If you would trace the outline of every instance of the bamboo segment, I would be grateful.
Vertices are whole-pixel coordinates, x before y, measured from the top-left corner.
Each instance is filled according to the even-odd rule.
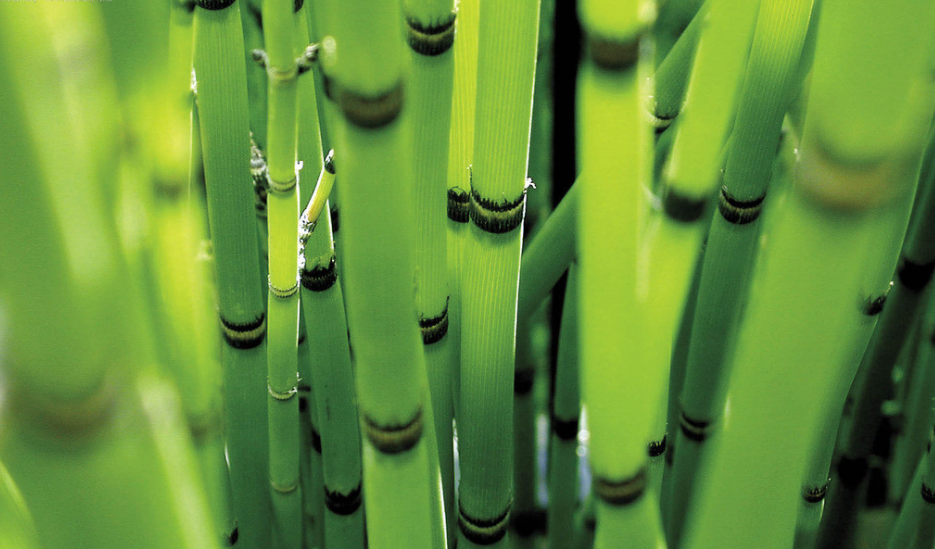
[[[919,516],[916,534],[912,547],[915,549],[919,549],[932,547],[935,540],[935,490],[932,485],[935,478],[935,452],[929,450],[922,460],[920,466],[923,470],[921,478],[919,495],[923,501]],[[933,414],[930,408],[929,412],[930,420]],[[909,497],[915,497],[913,493]]]
[[[898,224],[899,205],[912,190],[912,176],[921,153],[919,145],[903,147],[918,141],[930,112],[925,102],[913,99],[913,89],[923,74],[920,55],[894,64],[882,60],[889,54],[869,45],[869,32],[893,41],[892,47],[910,50],[922,43],[924,23],[907,29],[904,18],[909,12],[930,23],[931,7],[911,2],[886,6],[829,0],[822,2],[822,28],[818,38],[809,109],[794,186],[772,215],[769,243],[753,281],[753,288],[731,368],[729,412],[702,474],[705,480],[688,524],[686,547],[789,547],[792,543],[800,483],[810,447],[841,378],[850,370],[848,363],[865,342],[850,311],[865,304],[867,274],[893,268],[892,245],[880,247],[878,218],[889,218],[889,223]],[[865,66],[875,58],[888,69],[869,76]],[[860,157],[838,155],[859,143],[867,144]],[[891,139],[874,140],[863,131],[888,135]],[[845,104],[849,130],[828,123],[844,121]],[[868,87],[857,94],[852,93],[856,84]],[[883,118],[876,109],[888,110]],[[899,231],[889,229],[890,238]]]
[[[538,30],[539,0],[492,0],[481,3],[478,48],[478,73],[474,155],[470,183],[469,230],[462,273],[462,327],[459,444],[461,479],[459,494],[459,545],[505,547],[512,501],[512,441],[514,349],[517,300],[535,64]]]
[[[886,548],[891,549],[909,547],[916,533],[921,509],[926,502],[921,490],[922,484],[922,477],[928,461],[924,455],[915,468],[908,490],[905,495],[899,514],[893,527]]]
[[[625,537],[633,547],[658,547],[663,541],[654,494],[647,492],[647,446],[662,392],[665,372],[654,367],[643,367],[645,347],[638,343],[646,334],[640,322],[643,311],[637,299],[637,258],[643,186],[651,172],[651,140],[645,118],[643,78],[638,70],[650,60],[651,50],[641,43],[652,16],[647,4],[635,1],[624,3],[594,1],[581,4],[580,15],[587,34],[587,60],[579,76],[579,137],[583,171],[587,184],[581,189],[578,234],[581,291],[579,312],[583,399],[588,411],[594,490],[597,500],[597,529],[594,543],[597,548],[614,547]],[[628,368],[625,376],[622,369],[631,364],[641,366]]]
[[[458,16],[456,20],[456,39],[453,50],[454,62],[451,119],[449,140],[447,213],[448,221],[448,236],[447,240],[449,284],[449,344],[453,357],[451,365],[452,373],[452,392],[456,421],[459,415],[461,364],[461,289],[463,253],[469,219],[470,168],[473,158],[477,78],[479,19],[479,0],[461,0],[458,4]]]
[[[569,548],[574,547],[574,512],[578,502],[578,462],[577,447],[580,406],[578,364],[577,297],[578,293],[576,268],[573,263],[570,268],[563,312],[551,423],[552,428],[549,461],[549,492],[547,513],[548,535],[548,547],[552,549]]]
[[[347,287],[347,314],[357,374],[357,392],[363,433],[364,493],[369,546],[375,548],[420,547],[445,547],[443,528],[437,528],[433,506],[439,478],[430,467],[437,449],[430,445],[433,430],[424,361],[417,324],[413,291],[414,218],[408,149],[405,145],[403,79],[403,42],[395,24],[401,17],[398,4],[365,0],[354,0],[333,14],[333,35],[324,41],[324,69],[342,117],[336,142],[341,151],[341,217]]]
[[[205,0],[196,7],[194,29],[194,64],[197,81],[197,99],[208,200],[208,215],[216,265],[219,313],[226,344],[222,350],[224,376],[226,420],[234,513],[238,523],[239,543],[247,547],[268,547],[270,501],[268,483],[267,428],[262,404],[266,400],[265,365],[266,318],[260,287],[254,201],[249,184],[250,150],[246,74],[239,4]]]
[[[407,0],[404,5],[411,68],[409,98],[412,110],[414,194],[417,217],[418,244],[416,248],[417,290],[416,299],[434,415],[443,493],[448,544],[452,544],[455,531],[452,378],[453,355],[449,337],[449,298],[447,263],[447,185],[451,112],[452,106],[456,12],[454,0]]]
[[[38,549],[38,538],[33,521],[18,489],[4,466],[0,463],[0,549]]]
[[[709,2],[705,2],[691,20],[688,26],[681,34],[658,68],[654,76],[655,90],[653,96],[653,104],[650,109],[657,135],[670,126],[681,111],[698,41],[707,18]]]
[[[746,297],[750,273],[756,255],[761,215],[779,142],[789,89],[798,84],[793,81],[807,30],[812,1],[764,0],[761,4],[746,70],[716,214],[711,221],[703,262],[684,382],[680,397],[681,411],[673,471],[673,493],[680,496],[671,502],[668,535],[669,542],[677,544],[682,535],[679,528],[691,499],[699,460],[704,454],[704,443],[721,414],[725,398],[726,365],[733,340],[733,333]]]

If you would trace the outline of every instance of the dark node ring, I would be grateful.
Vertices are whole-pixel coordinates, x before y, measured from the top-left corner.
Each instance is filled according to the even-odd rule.
[[[687,438],[700,443],[707,439],[710,434],[710,428],[712,423],[707,421],[691,419],[683,411],[680,416],[680,429]]]
[[[530,509],[532,510],[518,511],[512,515],[511,526],[518,536],[522,538],[528,538],[538,533],[545,533],[547,520],[545,511],[539,509]]]
[[[467,223],[470,218],[470,197],[467,192],[460,188],[454,187],[447,190],[447,215],[449,220],[459,223]]]
[[[311,269],[303,268],[300,274],[300,278],[302,286],[309,291],[318,292],[327,290],[333,286],[337,281],[336,262],[334,255],[332,255],[327,266],[317,265]]]
[[[619,481],[607,479],[602,477],[595,477],[593,487],[594,493],[606,503],[612,506],[623,506],[631,504],[639,500],[645,493],[648,486],[648,478],[645,467],[644,467],[631,477]]]
[[[323,162],[323,167],[326,172],[334,176],[336,173],[334,162],[334,149],[330,149]]]
[[[718,204],[718,210],[722,216],[727,222],[740,225],[746,224],[754,221],[759,217],[762,210],[762,204],[765,198],[765,193],[759,197],[749,200],[739,200],[731,196],[726,187],[722,187],[720,193]]]
[[[360,94],[337,85],[335,90],[337,102],[349,123],[358,127],[368,129],[378,129],[389,125],[397,119],[402,109],[403,101],[403,83],[401,79],[384,93],[374,96]]]
[[[418,444],[423,433],[423,413],[420,406],[411,420],[404,424],[398,425],[380,425],[364,413],[364,425],[367,438],[379,452],[386,454],[399,454],[410,450]]]
[[[522,396],[531,392],[534,382],[535,372],[533,368],[517,368],[514,373],[514,394]]]
[[[339,210],[337,206],[331,206],[329,208],[332,226],[332,233],[337,233],[339,229]]]
[[[297,13],[303,8],[305,0],[294,0],[294,13]]]
[[[424,346],[429,345],[442,340],[448,332],[449,323],[448,312],[448,298],[446,298],[446,304],[441,314],[434,317],[427,318],[421,317],[419,320],[419,325]]]
[[[304,396],[300,396],[298,406],[300,414],[306,412],[308,408],[308,399]],[[301,386],[299,389],[300,393],[302,392]]]
[[[668,468],[674,465],[674,456],[675,446],[667,444],[666,451],[664,457],[665,464]]]
[[[707,201],[705,197],[700,198],[681,194],[681,192],[673,187],[667,185],[662,198],[662,207],[664,214],[673,220],[682,223],[692,223],[699,220],[705,212]]]
[[[931,262],[923,264],[916,263],[907,257],[902,257],[898,271],[898,277],[902,285],[913,292],[919,292],[927,286],[931,279],[935,266],[935,262]]]
[[[232,546],[236,545],[236,544],[239,539],[239,527],[235,525],[231,531],[226,537],[226,542],[228,546]]]
[[[477,545],[491,545],[499,541],[505,536],[509,522],[512,504],[512,499],[502,514],[491,519],[477,519],[466,514],[462,506],[459,506],[459,515],[458,520],[459,528],[461,532],[467,540]]]
[[[931,504],[935,504],[935,491],[930,487],[923,481],[921,484],[921,488],[920,492],[922,497],[925,502]]]
[[[412,17],[406,16],[407,30],[407,43],[416,53],[427,56],[437,56],[443,54],[452,47],[455,37],[455,28],[456,12],[452,11],[449,15],[436,23],[424,24]]]
[[[351,515],[359,509],[362,501],[361,494],[361,485],[359,484],[346,495],[338,491],[332,491],[325,487],[325,503],[328,510],[336,515],[345,516]]]
[[[183,10],[188,13],[194,12],[197,3],[193,0],[180,0],[177,2],[175,2],[176,7]]]
[[[875,316],[879,314],[883,311],[887,297],[886,293],[875,297],[869,295],[861,304],[861,313],[867,316]]]
[[[235,3],[235,0],[194,0],[197,6],[210,11],[217,11],[225,9],[231,6]]]
[[[805,501],[809,503],[819,503],[826,497],[827,491],[830,481],[830,479],[823,484],[818,486],[804,487],[803,488],[802,496]]]
[[[551,425],[552,431],[561,441],[573,441],[577,439],[579,428],[579,418],[575,417],[570,419],[561,419],[553,414],[551,418]]]
[[[245,323],[238,323],[232,322],[220,317],[223,331],[223,336],[228,345],[237,349],[251,349],[260,345],[264,340],[266,333],[266,322],[265,313],[260,313],[255,320]]]
[[[648,455],[651,457],[657,457],[661,455],[665,452],[667,444],[667,437],[665,434],[662,439],[658,441],[651,441],[648,446]]]
[[[314,426],[311,429],[311,441],[312,447],[316,453],[321,454],[322,452],[322,446],[320,434]]]
[[[470,197],[470,218],[479,229],[492,234],[506,234],[521,226],[525,215],[526,193],[525,189],[519,197],[512,201],[497,201],[482,197],[472,186]]]
[[[867,460],[863,458],[849,458],[843,455],[838,463],[837,470],[841,484],[850,489],[855,489],[862,482],[863,478],[867,475],[869,468]]]
[[[587,37],[587,50],[589,58],[599,69],[610,72],[624,72],[634,67],[639,59],[640,43],[642,36],[642,32],[622,40],[621,39],[596,36],[592,34]]]

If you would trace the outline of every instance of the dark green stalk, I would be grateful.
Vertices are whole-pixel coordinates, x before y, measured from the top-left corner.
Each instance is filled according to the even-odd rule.
[[[916,465],[908,490],[904,496],[896,521],[892,529],[887,545],[887,549],[900,549],[909,547],[916,533],[922,507],[928,503],[923,499],[921,490],[923,474],[927,464],[924,456]],[[927,440],[931,441],[930,435]]]
[[[699,11],[703,9],[704,0],[667,0],[660,9],[658,18],[655,24],[654,37],[657,44],[656,60],[662,60],[666,59],[679,38],[686,33],[686,29]]]
[[[547,521],[548,529],[548,547],[552,549],[569,548],[574,546],[576,531],[574,523],[574,514],[578,501],[578,458],[577,454],[580,408],[578,365],[578,349],[577,278],[576,269],[573,263],[570,268],[563,308],[553,402],[551,413],[551,437],[549,455],[549,468]]]
[[[234,3],[221,9],[216,1],[204,0],[196,7],[194,28],[194,65],[198,84],[197,99],[208,201],[208,214],[216,266],[219,314],[225,341],[222,356],[224,375],[226,423],[234,512],[239,528],[239,544],[249,548],[268,546],[270,502],[268,485],[267,424],[265,420],[266,380],[265,350],[266,319],[260,287],[254,201],[249,183],[250,151],[246,72],[239,3]]]
[[[414,196],[417,215],[418,244],[416,248],[417,286],[416,301],[432,400],[442,484],[448,544],[452,544],[455,533],[454,465],[452,423],[454,413],[452,400],[453,350],[447,336],[449,328],[448,308],[450,300],[447,265],[447,185],[451,112],[452,104],[456,13],[454,0],[407,0],[404,4],[407,37],[410,53],[410,83],[408,98],[412,107]]]
[[[921,507],[915,539],[912,545],[913,549],[927,549],[933,546],[935,539],[935,453],[931,449],[923,456],[920,465],[922,470],[919,495],[909,494],[909,497],[919,497],[923,500]],[[929,420],[933,416],[931,406],[929,412]]]
[[[397,25],[401,17],[398,3],[368,0],[353,0],[333,12],[333,38],[324,40],[324,69],[340,114],[336,141],[342,174],[338,189],[342,197],[341,215],[347,312],[357,374],[357,392],[363,435],[364,493],[369,546],[376,549],[406,547],[445,547],[444,529],[435,513],[439,484],[434,433],[422,345],[414,307],[413,295],[415,219],[411,197],[411,164],[400,115],[404,110],[403,40]]]
[[[681,525],[692,496],[699,460],[704,454],[704,442],[721,415],[726,395],[726,368],[741,310],[745,301],[760,232],[760,219],[779,142],[789,89],[797,84],[793,80],[806,34],[812,0],[762,0],[741,94],[717,209],[710,224],[703,261],[684,381],[679,399],[681,407],[673,469],[673,494],[679,495],[670,502],[667,540],[676,545],[681,537]]]
[[[650,108],[657,134],[672,124],[681,110],[693,63],[696,49],[708,12],[708,2],[705,2],[692,18],[691,22],[678,39],[658,68],[654,76],[655,84],[653,103]]]
[[[505,547],[512,502],[512,457],[513,379],[515,355],[516,314],[534,78],[538,30],[539,0],[493,0],[481,2],[477,59],[491,62],[478,64],[475,145],[470,184],[470,227],[465,249],[462,276],[462,327],[459,434],[461,481],[459,489],[459,545]]]

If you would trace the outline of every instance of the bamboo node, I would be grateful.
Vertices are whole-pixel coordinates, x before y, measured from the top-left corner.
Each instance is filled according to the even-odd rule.
[[[267,382],[268,392],[270,396],[279,401],[285,401],[291,399],[298,394],[298,376],[296,376],[296,385],[294,385],[285,391],[279,391],[273,388],[268,377]]]
[[[453,9],[447,16],[436,22],[425,24],[410,16],[406,16],[407,32],[406,42],[414,52],[427,56],[437,56],[446,52],[452,47],[455,37],[455,24],[457,12]]]
[[[281,288],[272,283],[271,276],[268,279],[268,286],[271,294],[278,298],[288,298],[298,293],[299,283],[298,277],[293,285],[287,288]]]
[[[661,455],[665,452],[667,444],[667,435],[664,435],[661,440],[655,441],[651,441],[648,446],[648,453],[649,457],[657,457]]]
[[[501,540],[507,532],[507,528],[511,514],[512,503],[512,497],[505,509],[500,515],[490,519],[479,519],[472,517],[465,512],[463,505],[459,505],[459,515],[458,520],[459,528],[461,532],[467,540],[477,545],[491,545]]]
[[[222,424],[221,416],[218,409],[212,409],[207,412],[196,416],[190,416],[187,421],[193,444],[197,447],[203,444],[213,435],[220,435]]]
[[[930,504],[935,504],[935,490],[926,484],[924,477],[921,486],[921,495],[924,501]]]
[[[471,201],[470,208],[470,218],[479,229],[494,234],[503,234],[511,232],[522,225],[525,216],[526,196],[528,187],[524,187],[523,191],[517,199],[511,201],[506,199],[498,200],[482,197],[472,185],[470,196]]]
[[[287,181],[278,181],[270,176],[267,169],[266,174],[267,184],[270,191],[274,193],[283,194],[291,192],[296,186],[298,182],[298,175],[293,171],[293,177]]]
[[[707,203],[707,197],[697,197],[685,195],[679,190],[667,184],[661,202],[663,213],[671,219],[681,223],[692,223],[699,220],[703,215],[705,211]]]
[[[225,536],[226,539],[224,540],[228,546],[235,546],[239,538],[239,526],[235,524],[233,528],[227,536]]]
[[[922,264],[915,262],[909,258],[904,256],[897,272],[901,284],[909,290],[918,293],[926,287],[932,278],[933,270],[935,270],[935,261]]]
[[[612,506],[623,506],[631,504],[637,501],[645,494],[648,484],[648,477],[644,466],[633,476],[619,481],[607,479],[602,477],[595,477],[593,486],[595,495],[599,497],[606,503]]]
[[[624,39],[605,37],[590,33],[586,40],[586,49],[589,59],[597,67],[605,71],[619,73],[633,68],[639,59],[640,53],[640,43],[645,31],[641,31],[634,35]]]
[[[300,277],[302,286],[309,291],[318,292],[324,291],[332,287],[337,281],[336,265],[335,256],[331,255],[327,266],[320,265],[316,265],[310,269],[303,267],[300,273]]]
[[[887,297],[887,293],[876,296],[869,296],[862,301],[860,307],[861,313],[867,316],[875,316],[879,314],[883,311]]]
[[[328,85],[335,87],[330,91],[336,96],[336,101],[348,122],[360,128],[369,129],[377,129],[385,127],[397,119],[402,109],[403,101],[403,82],[401,78],[392,88],[378,95],[365,95],[345,88],[333,82]]]
[[[281,484],[274,481],[270,478],[270,485],[277,493],[284,494],[288,494],[294,492],[298,487],[298,481],[293,481],[287,484]]]
[[[419,325],[424,345],[429,345],[442,340],[448,332],[449,323],[448,312],[448,308],[449,298],[446,297],[446,303],[441,314],[428,318],[420,315],[419,321]]]
[[[831,479],[829,478],[825,483],[815,486],[804,486],[802,496],[805,501],[812,504],[821,502],[825,498],[829,484]]]
[[[467,192],[459,187],[454,187],[447,190],[447,213],[448,219],[457,223],[467,223],[470,218],[470,198]]]
[[[568,419],[563,419],[558,417],[553,413],[551,420],[552,431],[561,441],[573,441],[577,439],[579,428],[579,418],[575,417]]]
[[[265,337],[266,331],[266,319],[265,314],[261,312],[253,321],[249,321],[245,323],[237,323],[226,320],[221,316],[219,317],[222,325],[224,339],[231,347],[244,350],[254,348],[260,345]]]
[[[181,9],[188,13],[193,13],[195,9],[196,3],[194,0],[180,0],[173,3],[176,8]]]
[[[218,11],[223,10],[235,4],[235,0],[195,0],[196,5],[206,10],[213,11]]]
[[[722,217],[729,223],[741,225],[755,221],[760,216],[762,209],[762,205],[766,195],[764,194],[758,197],[748,200],[740,200],[732,196],[729,192],[726,186],[722,186],[719,197],[718,206],[718,210]]]
[[[335,175],[336,171],[334,161],[334,149],[330,149],[323,161],[323,169],[331,175]]]
[[[546,534],[547,528],[547,520],[546,513],[540,509],[531,509],[523,511],[517,511],[513,516],[511,521],[513,529],[520,538],[528,538],[536,534]]]
[[[313,43],[307,46],[302,55],[299,56],[296,60],[296,66],[298,74],[301,75],[309,71],[317,60],[319,55],[319,44]]]
[[[683,410],[680,416],[680,426],[681,430],[686,437],[699,443],[704,441],[710,434],[710,429],[712,425],[711,421],[698,420],[688,417]]]
[[[838,462],[837,473],[842,485],[849,488],[856,488],[862,481],[869,469],[868,461],[863,458],[850,458],[846,456],[842,456]]]
[[[514,395],[525,395],[531,392],[534,384],[535,372],[533,368],[517,368],[514,373]]]
[[[420,440],[423,432],[423,412],[421,406],[410,421],[402,425],[391,424],[387,425],[378,423],[367,415],[363,413],[365,432],[367,438],[379,452],[387,454],[396,454],[408,451],[415,447]]]
[[[351,515],[359,509],[362,501],[361,494],[361,488],[360,483],[347,494],[336,491],[329,490],[327,486],[324,487],[325,495],[325,503],[328,510],[337,515],[344,516]]]
[[[294,0],[294,13],[298,13],[304,6],[304,0]]]
[[[320,433],[318,431],[313,425],[310,429],[312,447],[318,454],[322,454],[322,445]]]

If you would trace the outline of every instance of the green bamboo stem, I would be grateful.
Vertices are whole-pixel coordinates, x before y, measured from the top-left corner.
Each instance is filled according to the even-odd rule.
[[[260,1],[247,1],[242,5],[241,14],[244,42],[244,51],[246,67],[247,87],[249,102],[249,114],[251,135],[260,151],[266,151],[268,144],[267,132],[268,102],[268,85],[265,68],[255,61],[253,51],[264,49],[264,36],[262,7]],[[264,239],[263,245],[267,244]]]
[[[445,547],[444,532],[435,513],[438,476],[429,465],[436,460],[426,374],[413,298],[414,213],[411,202],[411,166],[400,114],[404,111],[403,42],[396,23],[401,16],[398,4],[363,0],[355,0],[334,11],[331,36],[323,41],[323,68],[341,115],[336,138],[342,175],[338,190],[341,196],[341,216],[347,312],[357,374],[357,393],[363,434],[364,493],[369,547],[378,548],[415,547]]]
[[[454,67],[450,133],[449,138],[447,223],[448,231],[447,246],[449,282],[449,344],[453,357],[451,365],[453,375],[452,384],[452,393],[456,422],[460,414],[461,345],[461,285],[464,244],[467,238],[467,227],[469,220],[470,167],[473,160],[477,76],[479,21],[479,0],[461,0],[458,5],[458,16],[456,22],[456,34],[458,38],[454,45]]]
[[[470,226],[466,244],[462,274],[462,327],[459,436],[461,479],[459,491],[459,545],[505,547],[512,502],[512,440],[514,347],[521,246],[538,27],[539,0],[508,1],[494,0],[481,4],[479,21],[477,98],[475,118],[475,145],[470,184]]]
[[[921,477],[919,496],[909,493],[910,497],[921,497],[922,501],[916,534],[912,547],[915,549],[919,549],[932,547],[935,540],[935,494],[932,484],[935,479],[935,453],[930,450],[922,457],[920,466],[923,470]],[[933,416],[931,407],[929,413],[929,420]]]
[[[18,489],[4,466],[0,462],[0,549],[38,549],[38,537],[33,520]]]
[[[680,397],[681,411],[673,471],[673,493],[679,495],[670,503],[667,539],[676,546],[681,538],[680,527],[692,498],[694,481],[710,430],[721,416],[726,394],[727,363],[741,311],[746,299],[750,276],[757,252],[761,224],[759,220],[767,193],[780,138],[789,90],[798,83],[793,81],[808,27],[812,0],[764,0],[760,4],[750,55],[747,65],[717,209],[708,231],[684,381]]]
[[[887,549],[895,549],[909,547],[915,535],[922,506],[926,503],[921,494],[922,478],[926,465],[926,459],[921,459],[916,466],[908,489],[905,494],[896,520],[887,543]]]
[[[311,366],[311,379],[317,395],[317,414],[319,418],[319,446],[322,452],[322,466],[324,478],[326,548],[362,548],[364,543],[363,510],[361,506],[361,452],[360,432],[355,398],[354,381],[348,344],[342,287],[336,275],[335,255],[331,233],[330,213],[325,208],[321,217],[304,248],[301,272],[302,290],[302,303],[309,329],[309,345],[314,351]],[[330,158],[322,172],[317,189],[328,185],[326,179],[334,177],[334,166]],[[314,157],[308,161],[314,168]]]
[[[418,240],[416,248],[417,288],[416,301],[435,420],[435,428],[442,483],[448,545],[454,543],[456,517],[454,491],[452,372],[453,349],[447,336],[449,326],[448,309],[449,305],[447,235],[447,183],[453,83],[456,12],[454,0],[407,0],[404,5],[410,63],[409,98],[412,111],[414,192]]]
[[[655,90],[652,97],[653,103],[650,107],[650,112],[654,118],[654,124],[657,134],[671,125],[681,111],[698,41],[707,17],[709,2],[705,1],[692,18],[691,22],[681,34],[658,68],[654,76]]]
[[[574,514],[578,501],[578,463],[577,446],[580,405],[578,369],[577,292],[577,270],[573,263],[570,268],[562,317],[551,423],[551,440],[549,453],[548,504],[547,511],[548,547],[554,549],[574,547],[575,539]]]
[[[537,448],[538,436],[537,422],[538,418],[538,402],[542,397],[536,390],[535,380],[544,370],[541,358],[534,352],[530,325],[535,325],[535,320],[527,318],[523,323],[517,317],[516,351],[513,392],[513,496],[513,504],[511,512],[512,539],[515,549],[528,547],[534,543],[536,533],[544,524],[544,515],[537,507],[537,492],[540,485]]]
[[[310,548],[325,548],[324,537],[325,533],[323,472],[320,431],[318,427],[320,423],[316,402],[316,394],[313,387],[312,361],[304,315],[300,309],[299,324],[299,334],[297,355],[299,382],[298,386],[299,402],[300,454],[299,466],[300,470],[300,482],[302,490],[303,534],[303,543]]]
[[[651,139],[645,117],[645,74],[650,50],[640,43],[648,31],[647,6],[637,1],[624,3],[594,1],[581,4],[580,15],[587,38],[588,58],[579,75],[579,137],[582,170],[588,184],[581,188],[578,241],[581,287],[579,316],[583,399],[587,407],[590,430],[590,460],[594,478],[597,524],[595,548],[615,547],[621,539],[627,539],[632,547],[656,547],[664,543],[654,494],[647,490],[647,447],[659,407],[665,372],[652,366],[621,373],[624,364],[641,363],[646,346],[639,342],[648,334],[641,323],[643,311],[637,297],[639,232],[642,219],[642,188],[651,175]]]
[[[249,184],[250,153],[247,86],[240,9],[237,3],[218,9],[226,4],[205,0],[196,7],[194,29],[194,64],[198,85],[197,100],[208,202],[208,216],[216,264],[219,314],[226,344],[222,350],[226,419],[234,514],[238,522],[240,544],[246,547],[265,547],[269,545],[270,501],[268,484],[267,425],[263,411],[266,392],[265,340],[266,320],[260,287],[254,201]]]
[[[297,161],[297,80],[298,76],[295,3],[288,0],[264,0],[262,9],[266,50],[265,55],[268,83],[267,179],[268,183],[267,205],[269,240],[269,276],[268,309],[270,332],[267,354],[268,365],[269,477],[273,507],[273,542],[281,547],[295,548],[301,545],[302,496],[299,484],[299,424],[297,392],[298,374],[297,352],[299,303],[298,288],[298,225],[299,207]]]
[[[772,213],[769,247],[757,271],[732,365],[729,415],[701,474],[706,477],[686,532],[686,547],[787,547],[792,544],[799,488],[810,448],[827,407],[833,405],[833,394],[850,368],[847,363],[864,343],[852,312],[856,303],[864,304],[867,273],[893,268],[892,246],[879,246],[877,216],[899,221],[893,213],[912,190],[911,177],[920,147],[902,148],[918,139],[927,106],[906,99],[921,71],[920,57],[893,64],[883,58],[893,52],[882,52],[864,42],[870,32],[883,34],[908,49],[921,42],[921,30],[900,28],[901,17],[868,2],[867,6],[830,0],[823,3],[823,27],[818,40],[809,109],[795,183],[783,202]],[[834,154],[862,141],[867,145],[860,159],[880,159],[875,170],[865,170]],[[878,58],[888,69],[869,80],[853,56],[859,52],[860,64]],[[890,148],[894,141],[878,140],[876,150],[868,146],[875,141],[863,131],[898,136],[899,148]],[[931,16],[918,4],[905,3],[895,9]],[[851,121],[847,131],[829,122],[846,119]],[[868,88],[854,96],[851,87],[859,81]],[[889,111],[881,118],[879,108]]]
[[[659,17],[655,24],[654,33],[655,40],[658,44],[656,55],[656,60],[664,60],[670,53],[679,38],[685,34],[687,26],[689,26],[695,15],[703,8],[704,0],[668,0],[659,8]]]

